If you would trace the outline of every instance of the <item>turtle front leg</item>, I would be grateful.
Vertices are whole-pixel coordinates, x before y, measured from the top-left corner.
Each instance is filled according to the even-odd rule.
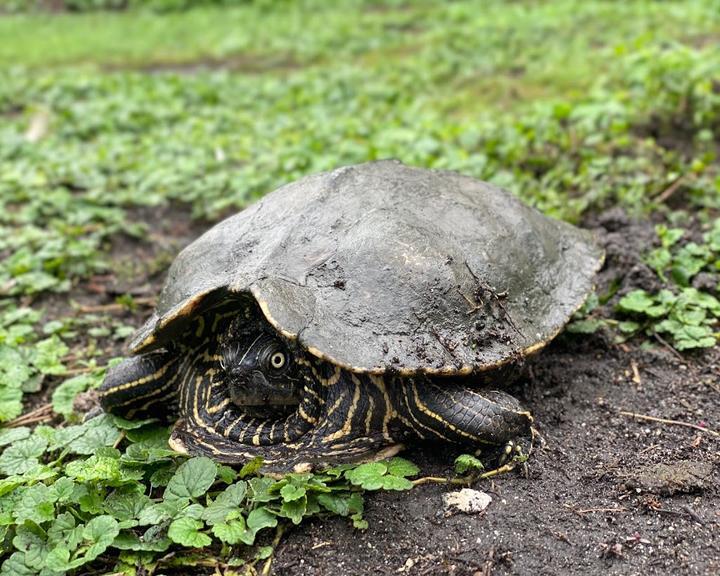
[[[178,366],[180,362],[178,356],[164,351],[158,351],[131,357],[110,368],[99,390],[100,402],[104,411],[129,419],[138,418],[158,418],[164,420],[173,419],[177,413]]]
[[[533,419],[529,412],[523,409],[515,398],[502,391],[487,389],[473,390],[459,383],[437,383],[428,378],[421,381],[412,378],[400,380],[395,388],[395,398],[398,417],[407,430],[423,439],[435,439],[457,443],[502,445],[516,438],[529,434]]]

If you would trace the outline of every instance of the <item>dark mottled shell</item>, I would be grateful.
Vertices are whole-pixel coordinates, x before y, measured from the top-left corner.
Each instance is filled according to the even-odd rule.
[[[182,251],[172,265],[155,313],[137,334],[130,348],[138,353],[167,343],[193,314],[230,292],[252,293],[269,321],[285,336],[296,339],[313,354],[357,371],[386,371],[460,374],[494,368],[537,350],[556,335],[588,295],[603,255],[590,233],[543,215],[499,188],[456,173],[413,168],[394,161],[380,161],[342,168],[311,176],[278,189],[244,211],[219,223]]]

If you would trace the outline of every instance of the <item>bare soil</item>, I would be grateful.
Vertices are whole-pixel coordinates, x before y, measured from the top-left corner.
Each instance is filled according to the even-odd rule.
[[[720,421],[720,350],[683,356],[660,343],[653,347],[637,342],[615,344],[608,333],[588,335],[564,334],[529,362],[527,373],[510,388],[532,410],[544,441],[528,462],[527,477],[518,471],[473,486],[492,495],[493,501],[483,514],[446,516],[441,495],[455,487],[435,484],[419,486],[408,493],[379,493],[367,496],[368,531],[359,532],[340,517],[314,521],[288,533],[279,546],[273,566],[274,575],[379,574],[435,575],[568,574],[720,574],[720,436],[691,427],[657,422],[625,414],[632,413],[717,429]],[[653,289],[654,276],[639,259],[655,237],[651,223],[633,223],[620,211],[610,211],[587,223],[598,228],[608,258],[597,283],[600,295],[614,282],[620,282],[618,293],[608,306],[634,287]],[[405,453],[428,475],[451,475],[453,451],[441,446],[423,446]]]
[[[528,363],[525,375],[509,389],[532,410],[544,443],[535,447],[524,474],[519,470],[472,486],[492,495],[492,503],[482,514],[446,516],[441,494],[457,488],[439,484],[421,485],[409,492],[368,494],[366,501],[367,531],[357,531],[343,518],[317,519],[287,531],[277,548],[271,573],[282,576],[353,574],[461,575],[650,574],[720,574],[720,435],[704,429],[720,429],[720,349],[682,356],[661,342],[615,344],[611,334],[580,335],[564,333]],[[172,223],[146,242],[122,239],[113,244],[112,253],[121,271],[125,263],[149,264],[146,272],[103,279],[103,289],[77,295],[83,304],[105,305],[115,295],[133,287],[138,296],[157,294],[163,275],[159,270],[168,253],[187,243],[206,226],[191,222],[185,211],[152,215],[148,221]],[[657,289],[655,276],[639,259],[654,240],[652,224],[633,222],[616,209],[588,220],[585,225],[596,228],[607,251],[607,261],[597,280],[600,295],[613,283],[620,288],[608,306],[634,287]],[[420,466],[424,475],[451,476],[454,457],[461,450],[435,445],[411,447],[404,455]],[[125,322],[140,325],[150,307],[120,314]],[[108,353],[121,354],[120,344],[109,342]],[[673,420],[687,425],[648,420],[643,417]]]

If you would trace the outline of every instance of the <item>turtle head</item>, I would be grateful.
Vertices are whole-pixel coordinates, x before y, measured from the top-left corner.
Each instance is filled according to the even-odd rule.
[[[221,365],[225,372],[231,400],[236,405],[245,409],[248,414],[264,416],[273,411],[283,411],[297,406],[300,400],[298,387],[300,378],[299,371],[290,349],[282,339],[264,330],[257,331],[231,331],[229,338],[221,346]]]

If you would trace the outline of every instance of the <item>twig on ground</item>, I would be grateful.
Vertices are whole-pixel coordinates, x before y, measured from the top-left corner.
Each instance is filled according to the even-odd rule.
[[[705,524],[704,520],[697,515],[694,511],[687,506],[683,506],[681,510],[673,510],[661,508],[653,508],[653,511],[665,514],[680,516],[687,516],[699,524],[703,525]]]
[[[50,421],[53,418],[52,405],[47,403],[4,424],[3,427],[10,428],[24,426],[32,424]]]
[[[676,420],[660,418],[626,411],[620,411],[620,414],[626,416],[648,421],[664,424],[683,426],[707,433],[720,438],[720,432],[695,424],[687,422]]]
[[[61,376],[73,376],[82,374],[89,373],[100,370],[96,365],[91,367],[69,368]]]
[[[129,305],[125,303],[116,302],[111,304],[87,306],[82,305],[77,307],[77,311],[81,313],[90,313],[113,312],[125,311],[130,309]],[[143,297],[133,299],[132,303],[135,305],[150,307],[156,306],[156,297]]]
[[[659,203],[663,203],[667,201],[679,188],[685,178],[685,174],[681,174],[671,182],[669,186],[664,189],[656,198],[655,201]]]
[[[490,478],[512,471],[516,466],[517,462],[510,462],[497,468],[478,475],[472,474],[466,477],[453,478],[447,477],[439,477],[429,476],[416,479],[412,481],[413,486],[416,486],[430,483],[434,483],[458,485],[463,485],[468,486],[479,480]]]
[[[665,340],[660,336],[654,332],[653,337],[670,352],[678,359],[685,364],[687,362],[685,358],[674,348]]]

